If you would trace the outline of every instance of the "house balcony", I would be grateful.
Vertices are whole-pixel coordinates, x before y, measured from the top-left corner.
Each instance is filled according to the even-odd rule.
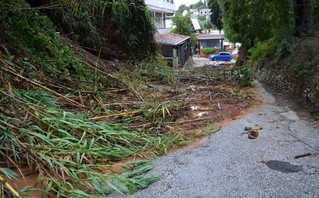
[[[167,1],[168,0],[145,0],[145,3],[150,11],[155,12],[161,12],[166,14],[171,13],[175,13],[177,9],[175,4]]]

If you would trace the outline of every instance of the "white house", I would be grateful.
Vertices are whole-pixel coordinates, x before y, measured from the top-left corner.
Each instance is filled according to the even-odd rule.
[[[192,18],[198,17],[199,13],[197,9],[190,9],[190,11],[189,11],[191,15]]]
[[[152,14],[154,19],[155,24],[157,28],[159,34],[163,34],[171,32],[170,31],[170,27],[166,25],[165,19],[167,14],[173,14],[175,13],[177,9],[175,4],[170,0],[145,0],[145,3]]]
[[[205,9],[202,9],[199,11],[199,15],[202,16],[206,16],[206,19],[207,17],[208,19],[211,14],[211,9],[203,8]]]

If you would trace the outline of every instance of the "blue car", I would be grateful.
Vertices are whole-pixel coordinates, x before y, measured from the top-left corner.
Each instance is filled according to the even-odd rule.
[[[215,60],[230,61],[232,59],[232,55],[230,53],[226,52],[220,52],[217,54],[213,54],[209,56],[209,59],[211,60]]]

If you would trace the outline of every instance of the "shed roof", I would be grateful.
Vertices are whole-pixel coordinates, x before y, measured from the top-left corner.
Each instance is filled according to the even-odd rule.
[[[223,34],[197,34],[196,36],[198,40],[218,40],[223,39],[225,38]]]
[[[161,34],[155,35],[155,39],[157,43],[171,45],[179,45],[186,41],[188,39],[190,39],[190,36],[188,36],[177,34],[171,33],[167,33],[165,34]]]

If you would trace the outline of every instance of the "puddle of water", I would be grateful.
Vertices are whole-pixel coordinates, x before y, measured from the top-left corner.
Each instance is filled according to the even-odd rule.
[[[295,165],[288,163],[290,162],[286,162],[275,160],[271,160],[266,163],[267,167],[269,167],[271,169],[282,172],[283,173],[292,173],[296,172],[303,171],[302,166]]]

